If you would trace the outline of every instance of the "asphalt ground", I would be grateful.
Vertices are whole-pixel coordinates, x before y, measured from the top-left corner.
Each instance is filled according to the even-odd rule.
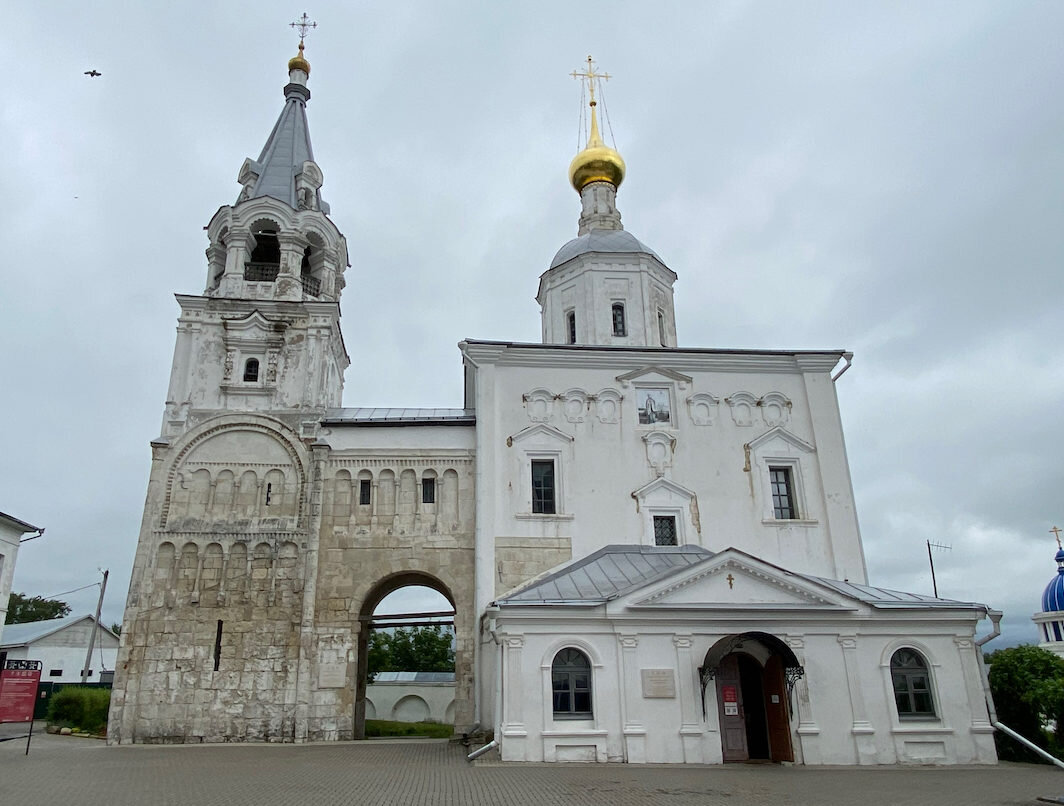
[[[1038,797],[1064,797],[1064,770],[1049,766],[1002,763],[991,767],[812,767],[763,764],[712,766],[656,765],[514,764],[488,760],[469,764],[465,759],[466,748],[440,740],[390,740],[302,745],[108,746],[96,739],[54,736],[35,731],[28,756],[24,740],[0,741],[0,803],[27,806],[73,804],[80,806],[165,806],[184,804],[203,806],[333,806],[389,804],[481,804],[495,806],[573,806],[712,805],[783,804],[825,806],[837,804],[937,806],[984,804],[1035,804]],[[7,724],[0,739],[14,733]]]

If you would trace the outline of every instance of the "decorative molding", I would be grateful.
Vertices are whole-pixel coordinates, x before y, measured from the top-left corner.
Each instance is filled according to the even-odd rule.
[[[753,425],[753,415],[758,401],[756,397],[748,392],[740,391],[734,393],[724,400],[729,406],[734,424],[741,427],[747,427]]]
[[[595,397],[595,415],[601,423],[614,424],[619,422],[621,406],[621,402],[624,398],[618,391],[612,388],[606,388],[599,391]]]
[[[666,432],[656,430],[643,434],[642,438],[645,444],[647,461],[658,477],[663,476],[666,468],[671,466],[676,444],[676,437]]]
[[[719,399],[709,393],[698,393],[687,398],[689,416],[694,424],[700,426],[711,426],[715,424],[716,414],[719,403]]]
[[[681,389],[693,381],[692,377],[681,373],[675,370],[663,366],[651,365],[617,376],[616,380],[622,384],[622,387],[627,387],[631,382],[642,378],[647,375],[657,375],[661,377],[678,383]]]

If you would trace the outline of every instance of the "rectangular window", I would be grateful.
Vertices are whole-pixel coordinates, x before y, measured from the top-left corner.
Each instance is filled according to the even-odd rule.
[[[774,516],[777,519],[794,519],[798,517],[790,468],[769,467]]]
[[[217,620],[216,633],[216,637],[213,655],[213,667],[214,671],[218,671],[220,667],[220,660],[222,644],[223,628],[223,620]]]
[[[674,546],[678,545],[676,521],[674,516],[654,516],[653,520],[654,524],[654,537],[656,546]]]
[[[532,484],[532,512],[540,514],[556,514],[555,478],[554,460],[533,460],[531,464]]]
[[[574,310],[567,313],[567,326],[568,344],[576,344],[577,339],[576,332],[576,316]]]
[[[614,303],[612,307],[612,313],[613,335],[619,337],[626,336],[626,327],[624,305],[620,303]]]
[[[63,673],[62,669],[52,669],[48,672],[50,677],[61,677]]]
[[[359,505],[369,505],[371,502],[371,482],[368,480],[360,480],[359,487]]]
[[[435,503],[436,482],[435,478],[424,478],[422,481],[422,503],[430,504]]]

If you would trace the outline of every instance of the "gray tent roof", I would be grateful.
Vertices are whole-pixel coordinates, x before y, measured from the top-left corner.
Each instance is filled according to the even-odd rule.
[[[575,561],[497,600],[496,605],[507,606],[559,604],[589,606],[605,603],[651,583],[666,579],[713,557],[714,553],[698,546],[660,547],[624,544],[607,546],[586,557]],[[878,609],[920,609],[924,608],[983,609],[981,604],[914,594],[790,572],[780,568],[781,572],[833,589],[842,595],[862,602]]]
[[[625,230],[592,229],[587,233],[568,242],[557,252],[550,265],[552,269],[582,254],[594,252],[617,253],[646,253],[660,260],[662,259],[652,250]]]
[[[262,150],[254,167],[258,174],[258,178],[249,198],[272,197],[297,209],[297,198],[295,178],[302,170],[303,163],[314,159],[306,113],[306,103],[310,96],[309,90],[298,84],[290,84],[285,87],[285,103],[279,117]],[[321,204],[319,191],[318,205],[324,211],[328,211]]]

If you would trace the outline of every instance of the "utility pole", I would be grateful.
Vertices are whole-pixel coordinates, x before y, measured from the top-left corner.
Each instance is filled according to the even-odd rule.
[[[82,670],[81,679],[82,684],[86,684],[91,663],[91,659],[102,609],[102,605],[106,589],[109,570],[103,570],[103,575],[98,602],[96,610],[94,623],[91,630],[87,653],[85,663]]]

